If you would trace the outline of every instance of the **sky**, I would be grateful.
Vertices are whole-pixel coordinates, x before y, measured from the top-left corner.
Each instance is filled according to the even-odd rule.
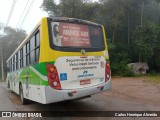
[[[4,23],[2,24],[10,26],[13,28],[20,28],[26,30],[27,34],[29,34],[36,25],[41,19],[43,17],[44,17],[48,16],[46,12],[43,11],[40,7],[43,1],[44,0],[0,0],[0,23]],[[7,21],[9,17],[10,12],[11,13],[12,13],[10,18],[7,25]],[[11,9],[13,5],[11,4],[15,3],[14,9],[12,11]],[[56,0],[57,4],[59,0]],[[93,0],[96,1],[98,0]]]
[[[43,0],[0,0],[0,23],[4,23],[2,24],[7,25],[7,20],[11,10],[12,5],[13,1],[15,2],[15,4],[14,8],[11,13],[12,13],[11,16],[10,21],[8,21],[8,26],[10,26],[14,28],[20,28],[25,29],[28,35],[40,20],[43,16],[44,17],[48,16],[46,12],[43,11],[40,7],[43,1]]]

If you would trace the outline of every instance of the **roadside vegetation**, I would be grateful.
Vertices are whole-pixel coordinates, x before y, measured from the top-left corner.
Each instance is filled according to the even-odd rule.
[[[147,74],[147,76],[146,76],[149,81],[155,82],[160,84],[160,74]]]
[[[152,82],[157,83],[155,84],[160,84],[160,73],[149,73],[145,75],[136,75],[133,77],[138,78],[144,78],[144,79],[149,81]]]

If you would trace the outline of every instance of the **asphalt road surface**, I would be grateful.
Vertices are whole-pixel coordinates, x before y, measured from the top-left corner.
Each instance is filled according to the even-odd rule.
[[[4,83],[0,83],[0,111],[160,111],[160,84],[157,84],[149,81],[144,78],[112,78],[112,90],[101,93],[96,94],[89,98],[83,99],[78,101],[74,101],[62,102],[45,105],[33,102],[32,102],[27,105],[21,105],[19,96],[6,88]],[[159,120],[160,118],[156,117],[104,117],[56,117],[52,118],[18,118],[18,119],[33,120],[31,119],[42,120],[50,119],[61,120],[107,120],[152,120]],[[13,119],[17,120],[17,118]]]

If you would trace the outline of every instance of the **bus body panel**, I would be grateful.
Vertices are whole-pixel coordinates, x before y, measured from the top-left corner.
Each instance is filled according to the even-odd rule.
[[[69,52],[67,51],[55,50],[51,47],[50,42],[49,27],[48,18],[43,18],[40,23],[37,27],[40,33],[40,45],[39,58],[39,62],[35,64],[24,66],[26,67],[7,73],[7,84],[10,83],[10,89],[18,94],[19,94],[19,85],[22,84],[23,92],[25,98],[41,103],[46,104],[56,102],[73,99],[90,95],[100,92],[106,91],[111,89],[111,76],[107,82],[105,80],[105,71],[106,63],[109,62],[108,48],[105,35],[104,27],[102,25],[102,30],[104,38],[105,49],[100,51],[92,51],[86,52],[84,56],[81,51],[75,51]],[[57,90],[50,87],[48,77],[47,64],[51,64],[55,66],[58,72],[58,75],[60,79],[61,86],[61,90]],[[8,62],[14,55],[18,51],[29,41],[30,37],[35,32],[33,31],[25,40],[11,56],[7,61]],[[89,69],[80,70],[75,66],[78,64],[84,67],[89,67]],[[65,62],[71,60],[76,59],[85,60],[83,61],[76,63],[70,62]],[[87,62],[87,59],[99,59],[96,61],[90,61],[90,63]],[[91,80],[87,83],[82,83],[86,80]],[[73,96],[68,95],[71,93]],[[62,77],[66,77],[67,75],[67,79]]]
[[[54,65],[56,66],[58,72],[61,85],[61,88],[64,89],[76,89],[88,87],[104,83],[105,81],[105,66],[106,62],[104,58],[105,57],[99,56],[86,56],[83,58],[80,57],[82,56],[73,56],[71,57],[67,56],[69,57],[65,56],[67,57],[59,57],[56,61]]]
[[[99,85],[94,86],[81,89],[65,90],[55,90],[50,87],[51,86],[45,87],[46,95],[46,102],[45,104],[56,102],[62,101],[75,99],[77,98],[81,98],[86,96],[95,94],[101,92],[105,92],[103,91],[110,90],[111,88],[111,81],[112,83],[111,78],[107,83],[103,83]],[[73,93],[73,96],[71,96],[68,94]]]
[[[31,85],[30,83],[29,88],[29,89],[24,88],[26,87],[26,84],[24,83],[22,84],[23,90],[24,98],[37,102],[46,104],[44,103],[46,103],[45,88],[47,86],[35,85]]]

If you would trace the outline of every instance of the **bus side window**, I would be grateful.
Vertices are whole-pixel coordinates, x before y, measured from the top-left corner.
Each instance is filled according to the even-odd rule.
[[[18,52],[18,69],[20,69],[20,49]]]
[[[40,32],[38,31],[35,36],[36,36],[35,39],[36,37],[35,42],[35,62],[38,62],[39,61],[39,57],[40,45]]]
[[[23,48],[21,48],[20,51],[20,68],[24,67],[23,66]]]
[[[15,69],[15,56],[13,56],[12,61],[12,71],[16,70]]]
[[[10,72],[12,72],[12,57],[10,61],[11,64],[10,65],[11,67]]]
[[[18,60],[19,62],[18,53],[17,51],[15,58],[15,66],[16,70],[19,69]]]
[[[23,48],[23,67],[27,66],[26,65],[26,45],[24,45]]]
[[[40,38],[39,31],[37,32],[35,33],[37,34],[33,34],[35,35],[31,37],[30,44],[30,56],[31,64],[34,64],[38,62],[39,58],[39,50]]]
[[[26,65],[29,65],[30,63],[30,42],[27,42],[26,47]]]
[[[35,36],[32,36],[30,40],[30,56],[31,64],[34,64],[35,62],[35,51],[34,53],[35,45]]]

